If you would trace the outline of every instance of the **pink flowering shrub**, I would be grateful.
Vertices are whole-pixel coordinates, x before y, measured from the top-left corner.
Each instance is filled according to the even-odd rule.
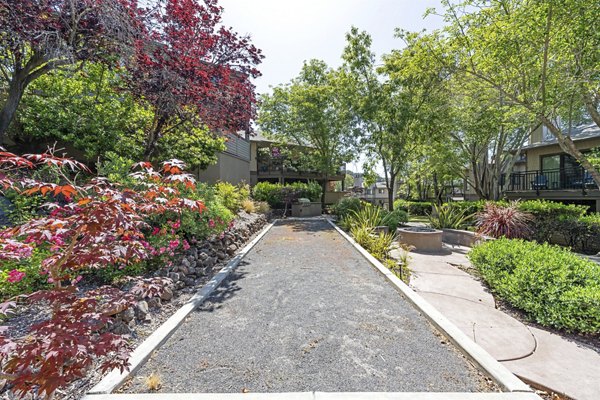
[[[9,272],[6,281],[10,283],[16,283],[22,281],[23,279],[26,275],[24,272],[14,269]]]
[[[171,257],[187,243],[178,236],[183,210],[191,211],[199,218],[206,209],[204,203],[198,199],[185,197],[186,192],[194,192],[195,180],[183,171],[184,165],[176,160],[165,162],[161,171],[155,171],[149,163],[138,163],[132,176],[140,181],[140,187],[135,190],[114,185],[102,178],[95,178],[84,184],[78,184],[75,174],[89,171],[85,166],[73,160],[55,156],[52,152],[22,157],[0,150],[0,188],[18,190],[24,195],[41,195],[48,199],[47,212],[20,225],[0,231],[0,259],[2,263],[0,283],[4,295],[20,296],[23,302],[49,304],[51,313],[47,319],[30,327],[26,337],[16,338],[6,334],[6,329],[0,329],[0,364],[14,391],[22,394],[35,391],[39,394],[49,396],[57,389],[84,375],[95,359],[102,358],[102,369],[126,368],[130,348],[125,339],[106,330],[114,315],[132,304],[133,298],[115,288],[105,287],[86,293],[80,292],[78,285],[85,271],[137,265],[159,256]],[[25,177],[28,171],[42,167],[55,171],[61,180],[48,182]],[[31,279],[45,280],[45,287],[29,295],[19,286]],[[149,235],[157,231],[148,223],[154,218],[165,218],[170,223],[160,226],[157,235]],[[7,299],[0,307],[0,313],[8,314],[15,300]],[[152,243],[152,237],[162,239],[157,243]]]

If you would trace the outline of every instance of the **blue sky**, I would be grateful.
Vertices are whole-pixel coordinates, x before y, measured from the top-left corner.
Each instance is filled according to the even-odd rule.
[[[269,87],[287,82],[299,73],[304,60],[315,58],[323,60],[331,66],[338,66],[345,43],[345,34],[353,25],[372,34],[374,42],[374,50],[379,56],[401,46],[401,41],[394,38],[394,30],[398,27],[412,31],[440,28],[443,22],[440,17],[430,16],[423,20],[424,11],[430,7],[440,8],[440,0],[246,0],[220,0],[220,4],[225,8],[224,24],[232,27],[241,34],[250,34],[255,45],[262,49],[266,58],[260,67],[263,77],[256,81],[257,91],[263,93],[268,91]]]

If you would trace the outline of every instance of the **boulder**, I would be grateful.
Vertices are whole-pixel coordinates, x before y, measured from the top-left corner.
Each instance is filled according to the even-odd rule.
[[[165,287],[163,293],[161,294],[160,299],[166,301],[170,301],[173,297],[174,295],[172,289],[168,287]]]
[[[140,320],[144,320],[148,317],[149,311],[149,306],[147,302],[142,300],[142,301],[137,302],[136,306],[135,307],[135,314],[137,319]]]
[[[126,323],[128,323],[132,321],[135,317],[135,312],[133,308],[127,308],[127,309],[123,311],[117,315],[118,318]]]
[[[153,297],[147,301],[149,308],[160,308],[162,307],[161,298],[155,297]]]

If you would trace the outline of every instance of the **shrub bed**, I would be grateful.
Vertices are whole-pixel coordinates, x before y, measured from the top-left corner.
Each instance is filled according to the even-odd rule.
[[[91,176],[89,168],[74,160],[56,156],[51,152],[21,156],[0,150],[0,191],[11,192],[7,228],[0,230],[0,297],[0,315],[10,327],[13,313],[20,308],[44,310],[43,317],[33,325],[19,326],[20,334],[7,334],[6,329],[0,330],[0,363],[8,380],[7,387],[18,395],[33,392],[50,397],[57,389],[86,374],[92,364],[101,371],[126,367],[131,344],[122,334],[127,334],[134,318],[144,321],[150,305],[172,299],[173,290],[195,285],[214,265],[230,256],[251,233],[247,228],[236,235],[232,233],[234,213],[248,193],[245,188],[222,184],[216,188],[197,183],[193,177],[185,172],[185,164],[177,159],[164,162],[158,170],[150,163],[142,162],[129,167],[122,159],[105,166],[110,172],[110,178]],[[150,279],[139,276],[157,270]],[[210,237],[212,246],[203,242]]]
[[[569,247],[575,251],[590,254],[600,253],[600,213],[587,214],[588,206],[566,204],[544,200],[530,200],[517,203],[516,207],[518,211],[522,212],[532,217],[528,223],[529,233],[525,238],[542,243],[550,243]],[[491,203],[499,207],[509,208],[511,204],[505,201],[491,202],[482,200],[476,201],[452,202],[452,207],[458,210],[464,210],[466,215],[481,213],[485,210],[485,205]],[[471,219],[467,223],[474,225],[477,220]]]
[[[406,212],[412,216],[426,216],[431,213],[432,209],[433,203],[429,202],[425,202],[411,201],[399,199],[394,202],[394,209],[400,209]]]
[[[359,199],[355,197],[344,197],[337,202],[332,208],[332,212],[340,219],[345,217],[355,212],[360,211],[363,206],[363,202]]]
[[[501,239],[483,243],[475,247],[469,254],[469,259],[480,272],[494,293],[515,307],[524,311],[534,320],[543,325],[571,331],[596,334],[600,333],[600,265],[574,254],[568,250],[557,246],[520,240]]]
[[[316,182],[305,183],[299,182],[284,185],[280,184],[275,184],[268,182],[259,182],[254,187],[252,191],[253,198],[257,201],[268,203],[271,208],[278,209],[284,208],[285,202],[291,199],[302,198],[307,198],[313,202],[321,202],[322,190],[320,185]]]

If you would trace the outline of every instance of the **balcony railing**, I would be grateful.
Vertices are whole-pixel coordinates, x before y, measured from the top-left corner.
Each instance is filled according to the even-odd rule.
[[[315,171],[304,171],[299,169],[292,166],[279,165],[275,164],[267,163],[263,163],[259,162],[257,166],[258,167],[257,174],[260,175],[265,175],[282,174],[307,176],[312,175],[323,175],[322,173]],[[336,174],[337,175],[346,175],[345,167],[340,167]]]
[[[506,182],[504,182],[504,189],[508,191],[529,191],[552,190],[578,190],[599,189],[590,174],[582,168],[569,168],[567,169],[558,169],[539,171],[516,173],[511,174]]]

